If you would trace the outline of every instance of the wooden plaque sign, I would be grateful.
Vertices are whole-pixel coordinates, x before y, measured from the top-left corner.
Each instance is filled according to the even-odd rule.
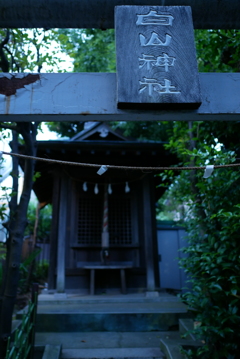
[[[197,65],[191,10],[190,6],[116,6],[115,11],[116,47],[117,59],[117,104],[119,108],[187,108],[197,108],[201,104],[199,80]]]

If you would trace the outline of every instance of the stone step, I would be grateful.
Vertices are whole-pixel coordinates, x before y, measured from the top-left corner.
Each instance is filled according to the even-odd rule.
[[[156,296],[150,296],[146,293],[128,294],[129,295],[117,294],[113,295],[101,294],[102,295],[97,294],[92,296],[85,293],[81,295],[72,293],[68,294],[66,293],[62,294],[45,292],[38,296],[38,306],[53,304],[53,303],[62,305],[83,304],[88,304],[111,303],[149,303],[156,302],[161,303],[166,302],[181,303],[180,299],[176,296],[163,292]]]
[[[62,359],[94,358],[98,358],[102,359],[106,358],[123,359],[138,358],[142,359],[165,358],[160,348],[160,343],[161,339],[166,340],[180,340],[179,332],[175,332],[170,332],[94,332],[68,333],[64,332],[60,333],[51,333],[47,332],[43,333],[36,333],[34,359],[41,359],[43,351],[47,344],[54,346],[62,344]]]
[[[35,348],[34,359],[41,359],[44,348],[49,344],[53,347],[61,344],[62,348],[62,354],[61,358],[65,359],[84,358],[88,359],[93,358],[106,359],[110,358],[119,359],[126,359],[137,358],[142,359],[165,358],[160,348],[160,343],[161,339],[166,340],[170,339],[173,340],[180,340],[179,333],[175,332],[127,332],[123,333],[119,332],[96,332],[88,333],[84,332],[78,333],[68,333],[64,332],[60,333],[49,333],[36,333]]]
[[[78,303],[60,304],[52,303],[38,306],[38,313],[166,313],[175,312],[179,313],[183,313],[187,311],[187,306],[180,302],[169,302],[143,302],[142,303],[136,302],[115,302],[107,303],[109,302],[95,303],[96,302],[88,303]]]
[[[181,335],[184,336],[184,340],[185,339],[196,341],[197,340],[194,334],[190,332],[194,329],[194,321],[191,319],[185,318],[187,319],[180,319],[179,322],[179,330]]]
[[[37,314],[36,331],[41,332],[60,332],[63,330],[66,332],[99,332],[103,331],[105,332],[118,331],[122,332],[129,331],[127,332],[152,331],[166,331],[178,328],[178,320],[183,317],[185,313],[128,313],[91,313],[87,314],[83,313],[48,313]]]
[[[179,332],[169,331],[171,332],[73,332],[69,333],[65,332],[58,333],[44,332],[41,333],[37,332],[35,338],[35,347],[44,348],[47,344],[56,345],[62,344],[62,349],[93,349],[130,348],[145,348],[160,347],[160,339],[169,340],[180,340]]]
[[[61,357],[61,349],[62,351],[61,345],[53,345],[47,344],[45,347],[43,354],[42,359],[60,359]]]
[[[166,331],[178,328],[178,319],[187,317],[187,307],[183,304],[179,302],[151,302],[149,303],[86,303],[70,304],[66,305],[62,304],[54,304],[40,305],[38,309],[36,329],[39,332],[68,332],[92,332],[104,331],[123,332]],[[22,313],[18,313],[19,318]]]
[[[196,348],[201,346],[203,344],[199,341],[198,341],[182,339],[173,340],[169,339],[161,339],[160,343],[160,347],[163,352],[166,356],[167,359],[185,359],[185,357],[181,352],[181,347],[185,348]]]
[[[63,359],[80,359],[78,358],[85,359],[83,358],[90,359],[94,359],[92,358],[101,359],[133,359],[131,358],[138,359],[151,359],[155,358],[164,359],[165,357],[163,353],[158,346],[155,348],[115,348],[107,349],[103,348],[97,349],[63,349],[61,357]]]

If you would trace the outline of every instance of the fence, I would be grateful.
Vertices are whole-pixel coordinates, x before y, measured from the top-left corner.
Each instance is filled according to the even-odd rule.
[[[43,242],[37,241],[36,243],[36,247],[42,249],[40,253],[36,258],[36,262],[40,262],[45,261],[49,262],[50,256],[50,243],[48,242]],[[22,259],[24,260],[28,258],[33,251],[34,250],[33,243],[33,238],[30,236],[24,239],[22,251]]]
[[[35,325],[37,309],[37,304],[38,284],[34,284],[32,290],[32,299],[30,303],[29,302],[28,312],[23,316],[22,323],[19,329],[17,329],[15,333],[15,337],[13,342],[11,345],[11,337],[8,338],[8,343],[7,348],[6,359],[33,359],[34,346],[35,338]]]
[[[175,290],[183,290],[183,288],[188,287],[190,288],[187,282],[188,278],[185,272],[179,265],[179,258],[182,258],[186,256],[180,249],[188,246],[187,235],[184,228],[176,226],[172,223],[167,224],[158,224],[157,229],[158,251],[159,266],[159,270],[160,284],[161,288],[165,288]]]
[[[36,243],[37,247],[42,249],[40,253],[36,258],[36,261],[39,262],[47,261],[49,264],[50,258],[50,243],[38,242]]]

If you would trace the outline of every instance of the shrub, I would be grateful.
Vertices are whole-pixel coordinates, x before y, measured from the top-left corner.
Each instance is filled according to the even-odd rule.
[[[45,260],[44,260],[40,262],[37,262],[35,266],[35,270],[33,275],[34,277],[34,281],[39,282],[37,283],[45,284],[43,283],[47,282],[49,266],[49,263]]]

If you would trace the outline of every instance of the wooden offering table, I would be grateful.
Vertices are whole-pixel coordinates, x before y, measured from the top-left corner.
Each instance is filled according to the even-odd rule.
[[[95,294],[95,270],[120,270],[121,286],[121,290],[123,294],[126,294],[126,286],[125,269],[133,268],[133,265],[131,264],[126,264],[122,263],[124,264],[114,264],[102,265],[104,264],[86,265],[82,267],[85,269],[90,270],[90,294],[93,295]]]

